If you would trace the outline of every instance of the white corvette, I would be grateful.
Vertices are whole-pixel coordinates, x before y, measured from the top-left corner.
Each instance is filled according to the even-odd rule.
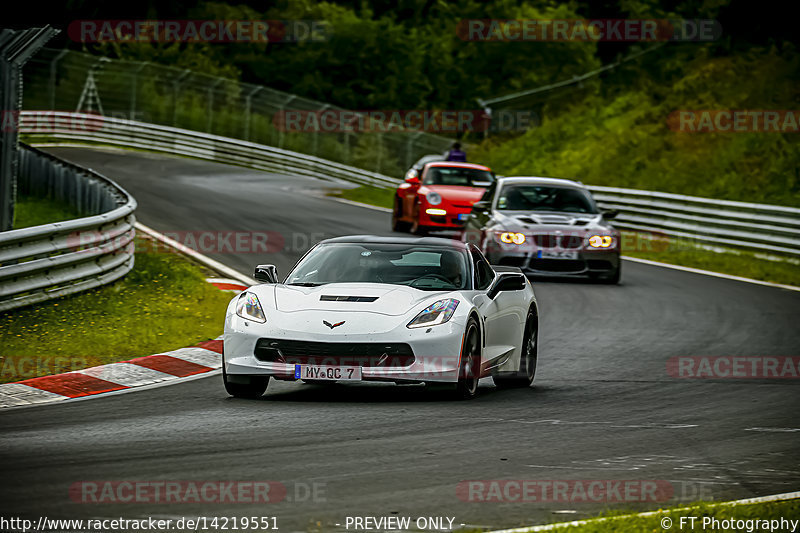
[[[531,284],[518,268],[492,267],[475,246],[448,239],[398,237],[354,236],[325,240],[307,252],[282,283],[278,281],[277,269],[271,265],[258,265],[254,277],[261,282],[234,298],[227,308],[224,333],[223,378],[227,393],[239,397],[259,397],[265,392],[270,378],[311,382],[357,381],[384,381],[400,383],[451,383],[458,398],[468,399],[475,396],[479,377],[492,376],[497,386],[530,386],[534,379],[537,359],[538,309]]]

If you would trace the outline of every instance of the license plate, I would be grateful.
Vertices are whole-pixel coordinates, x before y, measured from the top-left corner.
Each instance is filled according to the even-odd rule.
[[[459,215],[458,213],[457,219],[460,221],[464,221],[468,219],[470,215],[470,213],[460,213]]]
[[[361,381],[361,367],[353,366],[305,365],[295,364],[295,379],[323,380],[338,381],[336,380],[347,381]]]
[[[578,259],[578,251],[552,250],[539,250],[537,253],[537,258],[558,259]]]

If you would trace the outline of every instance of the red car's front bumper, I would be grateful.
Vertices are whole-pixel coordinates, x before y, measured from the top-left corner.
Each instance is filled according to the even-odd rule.
[[[471,211],[471,207],[460,207],[442,204],[436,206],[426,205],[421,205],[419,213],[419,225],[422,226],[436,228],[453,228],[457,229],[463,227]]]

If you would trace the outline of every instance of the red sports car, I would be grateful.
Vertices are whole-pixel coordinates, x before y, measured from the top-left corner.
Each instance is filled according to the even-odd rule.
[[[496,180],[490,168],[479,164],[441,161],[425,162],[419,170],[414,167],[407,173],[405,182],[399,185],[395,195],[392,222],[393,231],[410,231],[415,234],[424,234],[431,230],[441,230],[461,229],[472,209],[472,205],[481,198],[486,188]]]

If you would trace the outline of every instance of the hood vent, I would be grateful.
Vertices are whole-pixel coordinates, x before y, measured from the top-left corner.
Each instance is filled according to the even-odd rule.
[[[326,301],[349,302],[359,302],[368,303],[376,301],[379,297],[359,296],[347,296],[325,295],[320,295],[320,301]]]
[[[544,225],[550,224],[561,225],[569,225],[584,226],[588,224],[590,220],[584,219],[576,219],[569,217],[554,216],[541,216],[537,218],[523,216],[517,217],[517,220],[525,224]]]

